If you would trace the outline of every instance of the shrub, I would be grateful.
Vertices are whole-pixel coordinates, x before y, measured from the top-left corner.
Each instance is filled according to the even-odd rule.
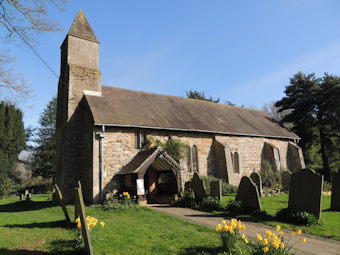
[[[178,207],[191,208],[196,208],[197,206],[194,198],[191,192],[185,192],[183,193],[182,193],[180,198],[172,203],[172,206]]]
[[[276,217],[279,220],[284,222],[291,223],[297,225],[304,225],[309,226],[317,223],[319,221],[318,220],[313,214],[303,211],[299,211],[291,210],[287,208],[285,208],[277,212]]]
[[[237,187],[234,186],[225,182],[226,181],[222,180],[222,195],[224,196],[229,194],[236,193],[237,191]],[[205,190],[207,194],[210,194],[210,182],[213,181],[218,181],[219,179],[213,176],[200,176],[201,180],[202,179]]]
[[[221,205],[219,200],[215,198],[209,196],[204,198],[203,198],[202,202],[199,203],[199,209],[205,211],[219,210],[221,209]]]
[[[7,176],[7,175],[0,173],[0,198],[2,197],[6,197],[12,195],[12,194],[16,194],[19,188],[19,185],[15,183],[12,179]]]
[[[30,193],[35,194],[47,194],[53,191],[53,180],[52,178],[44,179],[46,178],[33,177],[35,178],[31,178],[26,181],[20,186],[19,193],[24,193],[25,190],[28,190]]]
[[[136,196],[132,197],[130,195],[128,192],[122,192],[124,193],[114,195],[111,197],[110,197],[105,201],[103,207],[102,205],[102,209],[107,211],[114,210],[125,210],[130,208],[134,208],[138,206]]]
[[[281,173],[278,171],[274,171],[269,161],[267,160],[265,160],[262,162],[260,174],[261,175],[262,183],[264,186],[271,187],[275,185],[276,184],[280,184],[281,180]]]
[[[227,205],[226,207],[226,211],[230,213],[238,213],[243,211],[242,203],[243,202],[239,201],[230,200]]]

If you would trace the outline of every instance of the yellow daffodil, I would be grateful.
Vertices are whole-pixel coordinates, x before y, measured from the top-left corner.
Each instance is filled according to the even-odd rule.
[[[302,234],[302,230],[300,229],[297,231],[298,235],[301,235]]]
[[[216,228],[217,233],[218,232],[221,232],[222,231],[222,227],[219,223]]]
[[[267,239],[263,239],[262,242],[263,245],[267,245],[268,244],[268,240]]]
[[[278,233],[281,229],[281,226],[279,225],[276,226],[276,230]]]
[[[100,224],[103,228],[105,225],[106,224],[102,221],[101,220]]]
[[[280,243],[282,244],[280,245],[283,250],[285,247],[284,243]]]
[[[258,241],[262,241],[263,239],[261,235],[259,234],[256,235],[256,240]]]
[[[268,247],[264,247],[263,250],[265,253],[268,252],[269,248]]]
[[[224,228],[224,229],[226,232],[229,231],[229,226],[225,225]]]
[[[280,233],[279,231],[279,236],[283,236],[284,234],[284,232],[282,230]]]
[[[266,234],[269,239],[272,235],[272,232],[269,230],[268,231],[267,229]]]
[[[307,240],[305,239],[303,239],[303,243],[306,243]]]
[[[290,234],[293,238],[295,236],[296,232],[291,232]]]
[[[226,225],[226,221],[224,219],[222,222],[223,225]]]

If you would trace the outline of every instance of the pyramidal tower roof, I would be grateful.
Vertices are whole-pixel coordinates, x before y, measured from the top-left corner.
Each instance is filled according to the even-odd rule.
[[[82,10],[80,9],[77,14],[70,29],[68,33],[68,35],[71,35],[96,42],[99,42],[92,29]]]

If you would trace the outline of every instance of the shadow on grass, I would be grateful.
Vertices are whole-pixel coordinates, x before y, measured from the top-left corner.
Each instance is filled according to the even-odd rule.
[[[199,246],[195,246],[197,247],[193,247],[185,248],[177,254],[180,255],[189,255],[206,254],[216,255],[219,254],[226,254],[224,253],[223,253],[223,249],[220,247],[213,247]]]
[[[3,255],[44,255],[42,254],[49,255],[81,255],[85,254],[85,253],[84,249],[76,249],[74,248],[75,244],[74,240],[58,240],[50,243],[51,250],[49,251],[30,250],[26,249],[0,249],[0,254]]]
[[[42,222],[38,223],[22,224],[3,225],[2,227],[13,228],[69,228],[73,227],[69,224],[67,224],[65,220],[60,220],[60,221]]]
[[[54,251],[50,252],[42,251],[34,251],[18,249],[19,250],[1,249],[0,250],[0,254],[3,255],[77,255],[86,254],[82,251]]]
[[[12,203],[8,204],[0,205],[0,212],[20,212],[27,211],[38,210],[50,207],[53,207],[58,205],[56,202],[52,201],[41,201],[37,202],[29,200],[30,201],[25,200],[23,201],[19,201]]]

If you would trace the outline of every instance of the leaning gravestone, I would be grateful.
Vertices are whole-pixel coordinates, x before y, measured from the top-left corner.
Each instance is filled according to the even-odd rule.
[[[203,182],[199,177],[197,173],[195,173],[191,181],[191,187],[194,192],[195,200],[198,202],[202,201],[206,194],[203,184]]]
[[[247,176],[243,176],[239,185],[235,201],[241,201],[242,203],[242,207],[253,210],[261,210],[261,206],[259,197],[259,193],[256,186],[251,179]]]
[[[320,218],[321,210],[322,187],[323,185],[323,176],[318,174],[313,170],[309,169],[303,169],[299,171],[292,174],[291,177],[289,193],[289,199],[288,208],[292,210],[301,211],[305,211],[314,214],[318,219]]]
[[[262,182],[260,174],[259,174],[255,172],[253,172],[250,176],[251,179],[255,184],[258,190],[260,196],[262,193]]]
[[[210,184],[210,192],[211,197],[217,198],[217,199],[221,201],[222,199],[222,180],[217,180],[219,181],[211,181]]]
[[[284,190],[289,190],[290,185],[291,175],[292,173],[289,171],[284,171],[283,173],[282,171],[281,178],[282,185]]]
[[[64,202],[62,194],[57,184],[55,184],[55,186],[56,196],[58,200],[60,205],[62,208],[65,218],[67,224],[70,224],[71,223],[69,215]]]
[[[340,172],[339,172],[333,176],[332,181],[332,188],[331,205],[331,210],[336,211],[340,211]]]
[[[83,200],[82,191],[81,187],[74,189],[75,199],[75,210],[79,213],[80,223],[81,221],[82,236],[84,241],[86,253],[89,255],[93,255],[93,250],[90,236],[89,229],[87,223],[87,219],[86,214],[84,201]]]

